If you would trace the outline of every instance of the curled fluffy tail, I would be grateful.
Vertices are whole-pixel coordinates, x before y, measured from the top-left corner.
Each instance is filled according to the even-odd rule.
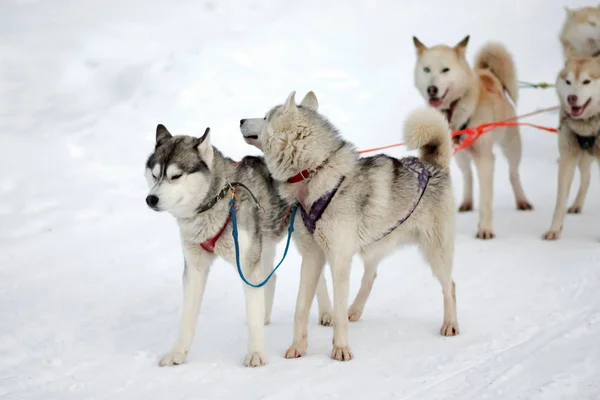
[[[420,153],[419,157],[422,161],[439,166],[443,168],[448,168],[452,154],[451,135],[450,129],[447,121],[444,115],[437,110],[429,107],[422,107],[410,113],[404,123],[404,130],[405,142],[409,150],[415,149],[419,149]]]
[[[518,87],[516,77],[516,69],[512,57],[506,48],[501,43],[486,43],[476,56],[475,61],[475,67],[477,68],[490,70],[499,80],[504,88],[508,93],[515,105],[518,99]]]

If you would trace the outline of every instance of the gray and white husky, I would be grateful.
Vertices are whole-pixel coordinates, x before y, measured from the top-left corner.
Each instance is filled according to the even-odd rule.
[[[334,126],[324,117],[310,107],[298,106],[293,91],[283,105],[274,106],[265,116],[265,123],[257,138],[263,151],[267,167],[274,179],[280,182],[279,191],[283,198],[290,202],[299,201],[301,218],[296,219],[294,237],[303,258],[300,284],[295,314],[294,339],[286,354],[286,358],[295,358],[306,354],[308,313],[324,266],[327,261],[331,268],[334,292],[333,317],[334,331],[332,357],[337,360],[349,360],[353,358],[348,339],[348,315],[347,310],[350,268],[353,255],[359,252],[365,262],[365,268],[376,270],[378,263],[388,254],[404,242],[415,242],[419,244],[435,275],[441,283],[444,301],[444,318],[440,334],[450,336],[458,333],[455,290],[452,274],[454,243],[454,202],[449,167],[452,151],[449,127],[444,116],[434,109],[422,108],[412,113],[405,122],[405,141],[410,149],[420,149],[420,157],[397,159],[382,154],[371,157],[360,158],[353,145],[342,138]]]
[[[229,194],[230,184],[243,183],[255,197],[240,187],[235,191],[240,251],[240,260],[243,271],[249,281],[255,283],[264,278],[273,268],[276,245],[286,233],[291,205],[278,195],[277,184],[271,177],[262,157],[247,156],[238,163],[222,155],[220,151],[211,145],[209,128],[201,138],[189,136],[174,136],[162,125],[158,125],[156,132],[156,145],[146,164],[146,177],[150,190],[146,200],[149,207],[157,211],[167,211],[175,217],[179,226],[185,262],[183,278],[184,295],[180,334],[171,351],[160,360],[160,366],[176,365],[184,362],[192,343],[199,310],[203,295],[210,266],[218,255],[231,264],[236,265],[229,206]],[[245,364],[252,367],[266,364],[264,325],[269,322],[273,302],[276,275],[263,288],[254,288],[244,285],[249,341]]]

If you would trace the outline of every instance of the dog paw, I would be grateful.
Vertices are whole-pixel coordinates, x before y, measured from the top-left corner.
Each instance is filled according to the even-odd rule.
[[[179,352],[171,352],[164,356],[159,362],[159,366],[163,367],[164,366],[169,366],[180,365],[184,363],[186,358],[186,354]]]
[[[455,336],[459,334],[459,329],[457,321],[450,321],[448,322],[444,322],[440,330],[440,334],[443,336]]]
[[[351,322],[355,322],[359,320],[361,318],[363,310],[358,308],[350,307],[349,311],[348,312],[348,320]]]
[[[579,214],[582,212],[582,208],[583,207],[574,205],[569,208],[568,208],[567,212],[570,214]]]
[[[491,230],[485,229],[479,229],[476,235],[476,238],[485,240],[492,239],[496,236],[495,235]]]
[[[298,343],[294,342],[287,351],[285,357],[286,359],[290,359],[299,358],[305,355],[307,350],[307,348],[306,343]]]
[[[460,206],[458,210],[460,212],[468,212],[473,210],[473,205],[472,201],[464,201]]]
[[[332,316],[330,312],[324,312],[320,314],[319,320],[319,324],[323,326],[331,326],[332,324]]]
[[[555,240],[559,239],[560,235],[560,231],[549,231],[545,233],[543,237],[544,240]]]
[[[269,325],[270,323],[270,316],[265,316],[264,323],[264,325]]]
[[[532,210],[533,210],[533,206],[526,200],[519,200],[517,203],[517,210],[525,211]]]
[[[336,360],[339,361],[349,361],[353,359],[353,355],[351,350],[349,346],[338,346],[334,345],[332,351],[331,357]]]
[[[247,367],[254,367],[263,366],[267,364],[266,358],[262,353],[258,352],[251,352],[246,355],[244,363]]]

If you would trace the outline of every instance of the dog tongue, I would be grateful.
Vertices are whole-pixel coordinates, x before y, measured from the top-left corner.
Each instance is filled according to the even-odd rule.
[[[583,113],[584,107],[571,107],[571,115],[577,117],[581,115]]]
[[[441,105],[443,101],[443,98],[430,98],[429,100],[429,104],[433,107],[435,108],[439,108]]]

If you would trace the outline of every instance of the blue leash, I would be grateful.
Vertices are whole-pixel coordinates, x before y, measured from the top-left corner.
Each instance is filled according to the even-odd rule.
[[[238,235],[237,222],[235,210],[235,200],[234,198],[230,200],[230,207],[232,223],[232,234],[234,242],[237,269],[240,277],[245,284],[254,288],[259,288],[264,286],[270,279],[286,258],[294,228],[294,221],[298,205],[296,204],[293,206],[289,224],[287,241],[283,257],[276,267],[271,272],[261,283],[255,285],[249,282],[244,275],[240,263],[239,248]]]

